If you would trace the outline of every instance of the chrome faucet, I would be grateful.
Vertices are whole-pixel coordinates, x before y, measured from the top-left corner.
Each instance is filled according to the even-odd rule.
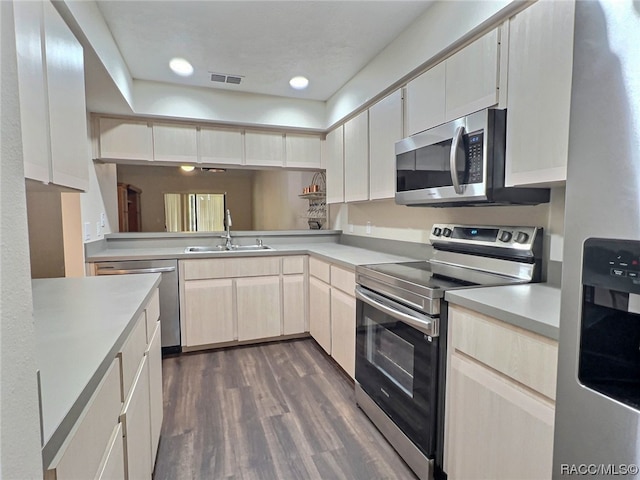
[[[226,230],[226,234],[221,237],[226,239],[225,247],[227,250],[231,250],[232,246],[230,228],[232,225],[231,215],[229,209],[227,209],[226,212],[226,218],[225,222]]]

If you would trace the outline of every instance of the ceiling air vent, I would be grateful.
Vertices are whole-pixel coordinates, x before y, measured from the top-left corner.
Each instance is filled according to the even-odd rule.
[[[226,83],[238,85],[241,83],[243,77],[236,75],[231,75],[216,73],[211,73],[211,78],[210,76],[212,82]]]

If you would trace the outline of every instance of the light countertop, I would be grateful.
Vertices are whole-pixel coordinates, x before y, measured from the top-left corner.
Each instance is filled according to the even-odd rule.
[[[560,301],[561,293],[560,288],[545,284],[526,284],[520,285],[474,288],[455,290],[446,292],[445,299],[452,304],[459,305],[555,340],[558,340],[560,316]]]
[[[43,444],[43,458],[47,466],[68,434],[129,334],[134,325],[134,321],[142,313],[154,290],[160,283],[160,274],[146,274],[76,278],[41,279],[32,281],[37,363],[40,374]]]
[[[323,243],[306,242],[269,245],[268,240],[264,243],[274,249],[270,250],[263,250],[252,252],[218,252],[196,253],[185,253],[185,247],[147,248],[118,248],[104,249],[86,258],[86,262],[93,262],[133,260],[172,259],[225,258],[233,258],[243,256],[261,256],[310,254],[340,265],[349,269],[355,269],[356,265],[410,261],[417,260],[414,258],[394,255],[362,248],[327,242]]]

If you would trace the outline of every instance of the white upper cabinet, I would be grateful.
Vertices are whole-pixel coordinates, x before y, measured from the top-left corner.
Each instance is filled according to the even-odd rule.
[[[55,184],[81,190],[87,190],[89,180],[88,163],[90,158],[85,97],[83,48],[51,3],[44,2],[45,59],[47,86],[52,172],[51,181]]]
[[[573,39],[575,2],[571,1],[557,1],[540,0],[510,19],[507,115],[506,175],[506,186],[551,186],[564,183],[566,178],[572,74]]]
[[[260,132],[255,132],[247,131],[245,134],[245,161],[246,165],[257,166],[284,166],[284,139],[282,133]]]
[[[344,124],[344,198],[346,202],[368,200],[369,196],[369,140],[368,111],[364,111]]]
[[[395,198],[395,143],[403,138],[402,99],[402,91],[398,90],[371,107],[369,113],[369,199]]]
[[[153,158],[155,161],[178,162],[193,163],[197,162],[198,157],[197,152],[197,134],[196,127],[191,125],[163,124],[153,124]]]
[[[205,127],[200,127],[199,132],[198,144],[199,148],[199,162],[206,164],[218,164],[241,165],[243,160],[243,151],[244,147],[242,133],[238,131]]]
[[[104,159],[140,160],[147,161],[153,160],[153,133],[151,125],[145,121],[126,120],[114,118],[101,117],[97,119],[97,127],[99,131],[98,146],[98,150],[97,158]]]
[[[321,160],[321,141],[319,136],[291,134],[285,134],[285,150],[286,156],[285,167],[322,169]]]
[[[344,190],[344,126],[342,125],[327,134],[326,141],[326,161],[325,159],[327,188],[326,203],[341,203],[345,201]]]
[[[47,101],[45,87],[44,66],[42,52],[42,37],[43,11],[41,2],[14,2],[18,77],[20,82],[19,94],[21,122],[23,126],[22,130],[25,177],[47,183],[50,179],[49,166],[49,149],[48,145],[49,129],[47,118]]]
[[[446,67],[446,98],[445,121],[449,121],[494,105],[498,104],[499,70],[499,30],[495,29],[467,46],[447,59],[445,63]]]
[[[15,2],[15,22],[17,61],[20,90],[19,94],[24,152],[25,174],[26,178],[83,191],[88,187],[88,163],[90,156],[86,115],[84,76],[84,59],[82,47],[50,2]]]
[[[408,83],[406,87],[406,134],[410,136],[445,122],[445,76],[446,70],[444,61],[422,74],[418,77]]]

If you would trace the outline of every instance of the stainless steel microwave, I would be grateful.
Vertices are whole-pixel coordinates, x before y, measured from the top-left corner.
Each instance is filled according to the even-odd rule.
[[[413,135],[395,144],[396,162],[396,203],[405,205],[450,207],[455,206],[528,204],[530,205],[549,202],[549,189],[505,187],[506,110],[486,109]]]

